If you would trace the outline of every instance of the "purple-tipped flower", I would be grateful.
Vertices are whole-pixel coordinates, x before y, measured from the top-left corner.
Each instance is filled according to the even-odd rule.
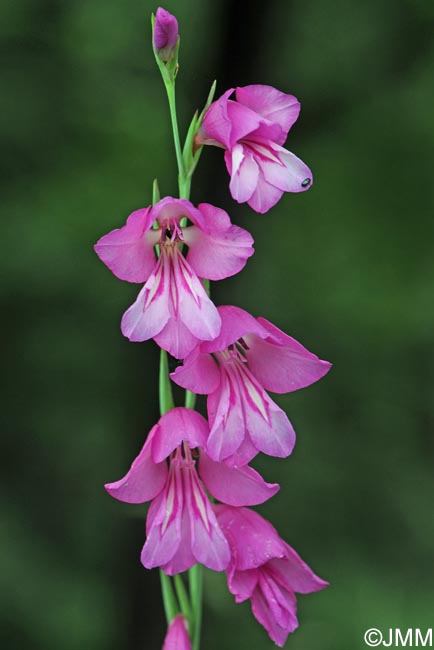
[[[229,590],[235,597],[237,604],[250,599],[253,614],[260,624],[264,626],[272,640],[279,646],[283,646],[289,633],[293,632],[298,627],[296,593],[304,594],[311,593],[327,587],[328,583],[315,575],[309,567],[289,545],[282,540],[272,525],[255,512],[246,508],[236,508],[225,506],[215,506],[218,522],[225,535],[231,549],[231,559],[226,571]]]
[[[156,14],[153,38],[154,46],[158,53],[159,58],[166,62],[171,58],[177,44],[178,38],[178,22],[175,16],[174,16],[164,9],[160,7],[157,10]]]
[[[187,630],[187,623],[183,615],[179,614],[171,621],[164,641],[163,650],[191,650],[191,642]]]

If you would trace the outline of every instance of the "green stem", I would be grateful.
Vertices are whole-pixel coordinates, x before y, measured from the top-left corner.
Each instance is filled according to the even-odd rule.
[[[199,650],[202,612],[202,565],[196,564],[188,572],[190,598],[189,598],[181,576],[174,576],[174,584],[182,612],[189,621],[190,625],[190,634],[192,641],[192,650]],[[163,75],[165,85],[168,98],[178,170],[179,198],[190,199],[191,179],[195,166],[191,169],[186,170],[183,158],[177,118],[175,94],[175,84],[174,79],[168,79]],[[161,349],[159,383],[160,409],[161,415],[173,408],[174,404],[168,367],[167,353]],[[187,408],[194,408],[196,400],[196,395],[190,391],[186,391],[185,404]],[[162,577],[163,595],[167,617],[166,595],[164,589],[168,592],[166,583]],[[171,590],[172,584],[166,575]],[[169,597],[169,608],[172,603]],[[187,225],[182,221],[181,226]],[[173,591],[168,596],[173,595]]]
[[[173,578],[176,592],[181,608],[181,610],[185,618],[191,623],[192,615],[191,608],[188,594],[185,587],[184,582],[180,574],[176,574]]]
[[[166,351],[160,349],[160,356],[159,383],[159,400],[160,414],[162,415],[170,410],[174,405],[171,385],[168,370],[168,360]],[[163,605],[168,626],[179,611],[179,607],[174,593],[171,579],[160,568],[160,578],[162,593]],[[159,200],[158,182],[154,180],[153,191],[153,205]],[[159,254],[159,250],[157,250],[157,257]]]
[[[189,571],[189,580],[190,594],[192,609],[195,615],[192,624],[192,630],[191,634],[192,640],[192,650],[199,650],[200,644],[201,629],[202,609],[202,592],[203,588],[202,573],[202,566],[199,564],[195,564]]]
[[[184,164],[182,156],[182,150],[181,146],[178,126],[176,109],[175,88],[175,82],[165,82],[166,90],[168,98],[173,134],[176,155],[178,170],[178,181],[180,198],[189,198],[184,194],[189,194],[189,188],[185,187],[186,184]]]
[[[174,403],[170,378],[169,375],[167,352],[161,349],[160,352],[160,360],[159,383],[159,395],[160,415],[163,415],[174,408]]]
[[[187,176],[183,181],[181,185],[180,186],[180,198],[189,199],[190,195],[191,185],[191,176]]]
[[[196,394],[188,390],[186,390],[185,395],[185,407],[188,408],[194,409],[196,401]]]
[[[179,610],[173,590],[172,584],[170,579],[160,568],[160,577],[162,592],[163,601],[167,624],[169,624],[173,619],[178,614]]]

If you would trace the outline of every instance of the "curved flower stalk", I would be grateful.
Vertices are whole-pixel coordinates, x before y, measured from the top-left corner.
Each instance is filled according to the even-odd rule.
[[[219,280],[238,273],[245,265],[247,260],[253,253],[253,240],[250,234],[242,228],[232,225],[226,212],[209,204],[204,203],[195,208],[188,200],[166,197],[153,206],[135,211],[128,218],[126,224],[102,237],[95,246],[95,250],[100,258],[117,277],[128,282],[145,283],[135,302],[123,315],[121,327],[123,334],[132,341],[143,341],[153,338],[159,346],[177,358],[183,358],[201,341],[214,339],[220,332],[221,320],[216,308],[208,296],[200,279]],[[155,245],[159,247],[160,254],[157,261],[154,250]],[[191,222],[190,226],[180,225],[186,218]],[[185,257],[181,248],[188,245],[188,252]]]
[[[226,570],[229,591],[234,595],[238,604],[250,598],[253,615],[267,631],[270,637],[278,646],[282,647],[288,635],[298,627],[296,593],[306,594],[321,590],[328,586],[327,582],[316,576],[308,566],[290,546],[280,538],[274,527],[257,513],[246,508],[236,508],[217,505],[215,509],[218,521],[225,535],[231,549],[231,560]]]
[[[191,642],[188,633],[188,623],[183,615],[179,614],[170,623],[164,642],[162,650],[191,650]]]
[[[267,85],[251,85],[237,88],[235,92],[236,101],[229,99],[235,89],[230,89],[208,108],[196,139],[197,144],[215,145],[225,148],[225,163],[231,177],[230,190],[233,198],[240,203],[247,202],[251,208],[260,213],[268,212],[279,200],[284,192],[304,192],[312,185],[312,173],[305,163],[283,147],[289,131],[297,119],[300,111],[300,104],[296,98]]]
[[[279,485],[266,483],[258,473],[250,467],[230,468],[210,460],[204,450],[209,433],[208,422],[194,410],[178,407],[166,413],[152,429],[140,453],[134,461],[128,473],[120,480],[105,486],[109,494],[118,500],[130,503],[143,503],[152,500],[147,519],[147,539],[142,551],[141,560],[145,568],[161,567],[167,575],[172,575],[185,571],[198,562],[216,571],[225,569],[229,561],[229,548],[215,517],[212,507],[204,488],[215,498],[227,504],[237,506],[261,504],[278,491]],[[199,458],[199,469],[195,467]]]
[[[331,366],[329,362],[321,360],[294,339],[287,335],[264,318],[255,318],[242,309],[231,306],[223,306],[218,308],[222,323],[221,333],[214,340],[200,344],[171,375],[172,379],[181,386],[194,392],[208,395],[208,416],[211,430],[206,449],[210,457],[217,461],[222,461],[231,466],[247,464],[259,451],[276,457],[286,457],[291,453],[295,442],[295,432],[285,413],[267,394],[267,390],[277,393],[291,392],[305,387],[317,381],[327,373]]]

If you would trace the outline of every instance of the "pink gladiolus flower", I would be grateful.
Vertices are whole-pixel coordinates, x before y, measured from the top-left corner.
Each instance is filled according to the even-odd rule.
[[[143,503],[152,500],[147,517],[147,538],[141,554],[141,561],[146,568],[160,567],[169,575],[185,571],[197,562],[217,571],[223,570],[229,562],[229,550],[227,542],[218,524],[212,507],[205,492],[204,486],[213,497],[230,505],[255,505],[264,502],[278,491],[279,485],[266,483],[258,473],[250,467],[230,468],[209,458],[203,450],[209,433],[208,422],[194,410],[178,407],[163,415],[151,431],[140,453],[125,476],[120,480],[105,486],[109,494],[119,500],[129,503]]]
[[[154,47],[158,52],[159,57],[164,61],[168,61],[177,44],[178,38],[178,22],[175,16],[159,6],[156,13],[153,38]]]
[[[218,280],[234,275],[242,269],[253,252],[251,235],[242,228],[232,225],[226,212],[209,204],[200,204],[197,209],[187,200],[166,197],[154,206],[135,211],[129,216],[125,225],[102,237],[95,246],[95,250],[100,258],[117,277],[128,282],[145,283],[135,302],[123,315],[121,327],[123,334],[132,341],[144,341],[152,338],[164,349],[177,358],[183,358],[201,341],[214,339],[220,331],[221,320],[216,308],[209,298],[199,278]],[[180,222],[184,216],[194,225],[182,227]],[[185,258],[181,249],[182,244],[188,245],[188,252]],[[155,244],[159,246],[160,256],[156,259],[154,249]],[[159,227],[152,229],[154,222]]]
[[[281,539],[272,525],[255,512],[245,508],[236,508],[224,506],[215,506],[218,521],[228,541],[231,551],[231,560],[226,570],[229,591],[234,595],[237,603],[250,599],[253,614],[260,624],[264,626],[272,640],[279,646],[283,646],[289,633],[293,632],[298,626],[296,614],[297,608],[295,593],[307,594],[320,590],[328,586],[327,582],[316,576],[291,547]]]
[[[196,393],[208,394],[207,408],[211,430],[205,450],[213,460],[225,462],[229,466],[242,466],[251,460],[259,451],[272,456],[285,457],[291,453],[295,442],[295,432],[286,415],[267,394],[266,390],[278,393],[291,392],[313,384],[327,373],[332,364],[320,359],[264,318],[255,318],[240,308],[229,306],[218,307],[222,322],[221,334],[213,341],[201,343],[170,376],[177,384]]]
[[[238,87],[235,92],[237,101],[230,100],[233,89],[229,90],[208,108],[196,140],[197,144],[209,144],[226,148],[225,161],[230,177],[230,190],[233,198],[239,203],[247,202],[251,208],[260,213],[265,213],[278,202],[284,192],[301,192],[306,190],[312,185],[312,174],[309,168],[292,153],[282,147],[290,129],[297,119],[300,111],[300,104],[294,96],[283,93],[270,86],[264,85],[252,85],[244,87]]]
[[[162,650],[191,650],[191,642],[187,630],[187,623],[184,617],[179,613],[171,622],[167,632]]]

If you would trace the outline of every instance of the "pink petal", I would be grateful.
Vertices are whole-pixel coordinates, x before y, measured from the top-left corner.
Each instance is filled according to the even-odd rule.
[[[201,447],[205,447],[209,432],[209,427],[207,422],[204,417],[194,410],[183,407],[175,407],[161,417],[156,428],[152,442],[152,458],[155,463],[159,463],[166,459],[183,441],[187,442],[190,448]]]
[[[200,342],[181,321],[171,318],[159,334],[153,337],[158,346],[165,350],[170,354],[177,359],[184,359]]]
[[[162,567],[174,557],[183,539],[183,525],[184,499],[181,472],[171,469],[169,480],[164,491],[152,502],[147,515],[147,538],[141,554],[141,562],[147,568]]]
[[[264,391],[262,397],[267,406],[269,420],[266,422],[259,412],[253,408],[245,407],[246,421],[246,429],[253,444],[257,450],[269,455],[283,458],[290,455],[295,445],[295,432],[289,420],[284,411],[277,406],[268,396]]]
[[[195,393],[202,394],[206,394],[216,390],[220,381],[220,370],[212,355],[201,353],[198,346],[186,357],[182,366],[178,366],[174,372],[170,374],[171,379],[178,385]]]
[[[170,318],[169,301],[168,297],[170,276],[162,258],[160,258],[153,272],[139,294],[136,300],[124,314],[121,323],[121,328],[122,332],[130,341],[137,342],[147,340],[153,337],[162,330]]]
[[[229,101],[229,97],[232,93],[234,89],[229,89],[219,99],[212,103],[206,112],[199,132],[199,142],[206,144],[219,144],[228,149],[231,147],[231,138],[232,124],[228,114],[227,106]]]
[[[206,451],[212,459],[219,461],[233,455],[237,450],[241,444],[245,435],[244,418],[241,401],[238,395],[238,391],[237,387],[227,373],[222,372],[220,384],[216,391],[210,394],[207,401],[208,417],[210,425],[210,433],[206,447]],[[252,459],[248,458],[247,462]]]
[[[244,571],[236,571],[232,573],[230,583],[230,591],[235,597],[236,602],[239,603],[243,602],[251,597],[258,581],[259,573],[257,569],[251,569]]]
[[[294,614],[288,627],[281,627],[277,622],[270,607],[270,602],[266,600],[262,592],[259,588],[256,588],[251,598],[252,613],[258,621],[267,631],[270,637],[279,647],[283,647],[285,643],[289,633],[294,631],[298,627],[298,622]]]
[[[177,358],[182,358],[191,352],[199,340],[212,340],[220,332],[221,320],[216,307],[208,297],[202,284],[178,248],[170,246],[161,246],[161,254],[155,269],[140,293],[136,301],[124,314],[121,325],[122,333],[132,341],[143,341],[153,337],[161,347]]]
[[[206,449],[211,458],[216,461],[222,461],[229,466],[240,463],[241,458],[247,463],[260,451],[278,457],[286,457],[291,453],[295,442],[295,433],[286,415],[270,398],[246,365],[236,358],[222,363],[221,370],[221,380],[219,388],[208,396],[208,415],[211,429]],[[253,444],[240,450],[242,443],[247,439]],[[247,456],[248,451],[251,455]]]
[[[269,340],[263,340],[257,336],[247,337],[248,349],[246,353],[249,368],[253,374],[267,390],[277,393],[291,392],[305,387],[319,380],[329,371],[331,364],[320,359],[305,348],[297,341],[280,330],[264,318],[258,318],[258,323],[269,331]]]
[[[268,212],[280,199],[283,193],[283,191],[266,181],[263,172],[260,170],[258,181],[255,191],[248,201],[248,204],[252,209],[261,214]]]
[[[209,342],[204,342],[201,346],[201,351],[212,353],[218,351],[223,350],[236,341],[248,334],[254,334],[258,336],[267,337],[268,333],[266,329],[252,316],[246,311],[240,308],[233,306],[221,306],[217,308],[221,318],[221,330],[219,335],[213,340]]]
[[[223,503],[234,506],[258,505],[266,501],[279,491],[279,484],[274,484],[266,483],[259,473],[252,468],[247,466],[239,468],[231,468],[220,462],[216,462],[209,458],[206,453],[201,452],[199,464],[199,474],[205,486],[212,496]]]
[[[201,340],[212,340],[219,334],[221,327],[221,319],[217,310],[214,304],[209,298],[202,284],[184,257],[180,253],[174,256],[173,264],[174,274],[173,280],[176,284],[179,302],[179,317],[194,336]]]
[[[227,167],[231,177],[229,188],[233,199],[240,203],[248,201],[254,192],[258,183],[259,171],[258,165],[251,153],[240,144],[236,144],[230,152],[225,152],[225,159]]]
[[[121,501],[129,503],[143,503],[156,497],[163,489],[166,483],[168,472],[166,462],[154,462],[151,457],[151,446],[158,427],[154,426],[149,435],[140,453],[133,462],[129,471],[123,478],[116,482],[106,484],[105,488],[111,496]]]
[[[152,218],[150,218],[150,207],[134,211],[128,218],[125,226],[114,230],[99,239],[94,249],[99,257],[113,273],[117,277],[123,280],[140,283],[146,281],[156,265],[156,259],[153,247],[155,243],[155,235],[148,232],[152,224]]]
[[[261,161],[260,166],[266,182],[285,192],[303,192],[309,189],[313,184],[312,173],[308,166],[296,156],[282,147],[274,146],[273,149],[281,162],[281,164],[265,160]]]
[[[282,130],[280,126],[267,120],[264,118],[258,128],[247,136],[242,142],[251,149],[255,149],[257,144],[261,144],[263,145],[266,143],[268,147],[275,146],[280,146],[275,143],[282,141]]]
[[[247,107],[235,101],[229,100],[227,103],[227,114],[231,122],[232,128],[230,138],[230,150],[240,141],[259,128],[263,122],[260,116],[255,112],[251,110]]]
[[[161,566],[162,570],[168,575],[172,576],[186,571],[196,563],[196,559],[192,551],[191,544],[191,533],[189,515],[187,509],[184,509],[182,516],[181,530],[179,544],[173,557],[165,564]]]
[[[287,588],[299,593],[306,594],[315,592],[323,589],[330,584],[317,576],[301,558],[292,547],[285,543],[286,555],[284,558],[277,558],[270,561],[268,566],[273,575],[274,579]]]
[[[259,588],[268,604],[271,613],[277,625],[289,631],[293,631],[297,625],[296,612],[297,605],[295,596],[293,592],[280,585],[274,580],[272,575],[269,570],[269,565],[268,563],[260,573],[259,578]]]
[[[207,230],[196,226],[189,227],[184,230],[184,239],[189,248],[187,260],[199,277],[215,280],[220,280],[238,273],[245,265],[247,260],[253,253],[253,239],[247,231],[239,227],[232,225],[226,212],[208,204],[202,204],[198,207],[206,217]]]
[[[189,472],[184,483],[185,489],[185,496],[190,519],[192,553],[198,562],[216,571],[223,571],[227,566],[230,559],[230,552],[228,543],[218,523],[212,507],[197,477],[195,470]]]
[[[232,455],[225,457],[223,462],[229,467],[242,467],[248,463],[258,454],[258,450],[253,444],[247,432],[244,439],[240,445]]]
[[[193,534],[192,551],[196,561],[215,571],[224,571],[228,564],[230,559],[230,551],[226,539],[217,524],[211,524],[211,531],[207,530],[201,519],[195,518],[191,525],[193,529],[192,536]],[[211,506],[208,502],[206,510],[211,511]]]
[[[294,96],[281,92],[273,87],[266,85],[251,85],[243,87],[236,88],[236,97],[237,101],[253,110],[263,117],[280,126],[282,133],[280,140],[277,144],[283,144],[286,138],[288,132],[299,116],[300,108],[300,104]]]
[[[260,567],[274,557],[284,557],[286,553],[285,544],[271,524],[254,511],[247,508],[236,508],[224,505],[216,505],[215,509],[220,526],[229,541],[235,570],[242,571]]]
[[[207,203],[200,203],[196,212],[195,220],[193,222],[198,228],[207,234],[216,236],[225,234],[231,227],[231,221],[228,213],[224,210]]]
[[[186,217],[195,223],[202,216],[189,200],[170,197],[165,197],[154,205],[151,210],[151,214],[152,222],[157,221],[162,227],[168,225],[170,228],[171,222],[179,222],[181,218]]]
[[[191,650],[191,642],[187,631],[188,625],[186,620],[180,613],[171,621],[164,641],[163,650]]]

